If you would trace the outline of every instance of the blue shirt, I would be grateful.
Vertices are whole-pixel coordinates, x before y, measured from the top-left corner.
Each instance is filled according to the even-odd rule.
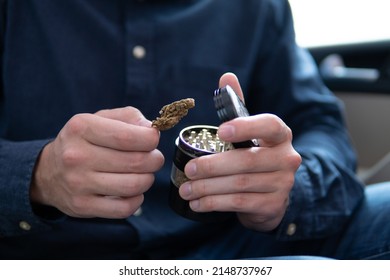
[[[196,106],[178,126],[162,133],[159,147],[166,159],[164,168],[157,173],[154,186],[146,193],[141,215],[129,217],[125,222],[130,224],[136,233],[139,248],[151,248],[162,242],[178,242],[223,233],[228,224],[205,225],[182,218],[170,209],[167,202],[174,143],[179,131],[189,125],[200,124],[219,125],[219,121],[213,104],[212,95],[218,84],[219,77],[225,72],[235,72],[239,78],[250,114],[273,113],[282,118],[293,131],[295,148],[304,159],[297,173],[288,210],[281,224],[272,234],[280,241],[311,239],[328,236],[338,231],[347,220],[363,196],[363,188],[354,175],[355,158],[344,123],[342,107],[339,102],[322,83],[312,59],[307,52],[296,45],[291,14],[287,1],[279,0],[172,0],[168,1],[72,0],[12,0],[3,4],[2,8],[0,124],[0,247],[17,236],[28,238],[52,231],[54,237],[64,219],[54,219],[34,212],[29,199],[29,187],[36,160],[44,145],[54,138],[67,121],[75,114],[131,105],[138,108],[148,119],[154,119],[163,105],[182,98],[191,97],[196,98]],[[76,220],[81,231],[86,220]],[[101,224],[116,222],[102,219]]]

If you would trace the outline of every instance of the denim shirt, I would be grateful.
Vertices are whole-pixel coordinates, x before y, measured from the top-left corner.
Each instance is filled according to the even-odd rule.
[[[168,1],[74,0],[12,0],[2,6],[0,121],[0,234],[5,241],[9,237],[50,231],[53,223],[61,223],[61,219],[50,219],[37,214],[29,201],[29,188],[36,160],[45,144],[51,141],[70,118],[77,113],[93,113],[101,109],[131,106],[138,108],[148,119],[154,119],[162,106],[175,100],[191,97],[196,99],[196,106],[180,124],[170,130],[162,132],[159,147],[165,157],[165,165],[156,175],[155,183],[145,196],[141,215],[130,216],[127,220],[137,231],[142,245],[151,246],[162,239],[170,239],[215,233],[223,234],[223,226],[217,224],[208,226],[182,218],[173,212],[168,205],[168,193],[175,138],[183,127],[196,124],[220,125],[212,99],[213,92],[218,86],[219,77],[226,72],[235,72],[240,80],[250,114],[272,113],[282,118],[294,133],[293,144],[304,160],[297,172],[288,209],[282,222],[272,234],[280,240],[298,240],[323,237],[337,232],[347,220],[363,196],[363,188],[354,174],[356,160],[344,122],[342,105],[323,84],[312,59],[307,52],[296,45],[290,8],[286,0],[172,0]]]

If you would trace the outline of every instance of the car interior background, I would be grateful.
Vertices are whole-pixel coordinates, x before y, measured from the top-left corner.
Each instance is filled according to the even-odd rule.
[[[365,184],[371,184],[390,180],[390,131],[389,127],[390,113],[390,45],[390,17],[388,17],[387,1],[375,0],[315,0],[311,1],[301,0],[289,0],[294,16],[297,40],[298,44],[309,49],[319,67],[320,71],[325,83],[345,104],[347,122],[358,157],[358,174]]]

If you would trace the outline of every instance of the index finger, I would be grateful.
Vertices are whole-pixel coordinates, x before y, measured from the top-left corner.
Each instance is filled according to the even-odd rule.
[[[136,125],[123,122],[115,119],[111,119],[91,114],[81,114],[75,116],[68,122],[67,129],[68,132],[74,135],[79,135],[92,144],[108,148],[124,151],[151,151],[157,148],[159,140],[159,132],[154,128]]]
[[[240,117],[224,123],[219,127],[218,132],[219,137],[224,141],[233,143],[245,141],[251,139],[259,139],[260,145],[270,147],[275,146],[286,141],[292,141],[292,134],[291,130],[281,119],[274,115],[270,114],[260,114],[247,117]]]
[[[101,110],[95,113],[96,115],[107,118],[122,121],[126,123],[139,125],[149,127],[151,126],[151,121],[147,120],[141,112],[141,111],[136,108],[131,106],[126,106],[128,107]]]

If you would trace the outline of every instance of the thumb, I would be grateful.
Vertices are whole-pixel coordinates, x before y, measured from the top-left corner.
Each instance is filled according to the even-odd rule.
[[[229,85],[240,98],[245,104],[243,94],[239,81],[237,77],[234,73],[229,72],[222,75],[219,81],[219,88],[224,87],[227,85]]]

